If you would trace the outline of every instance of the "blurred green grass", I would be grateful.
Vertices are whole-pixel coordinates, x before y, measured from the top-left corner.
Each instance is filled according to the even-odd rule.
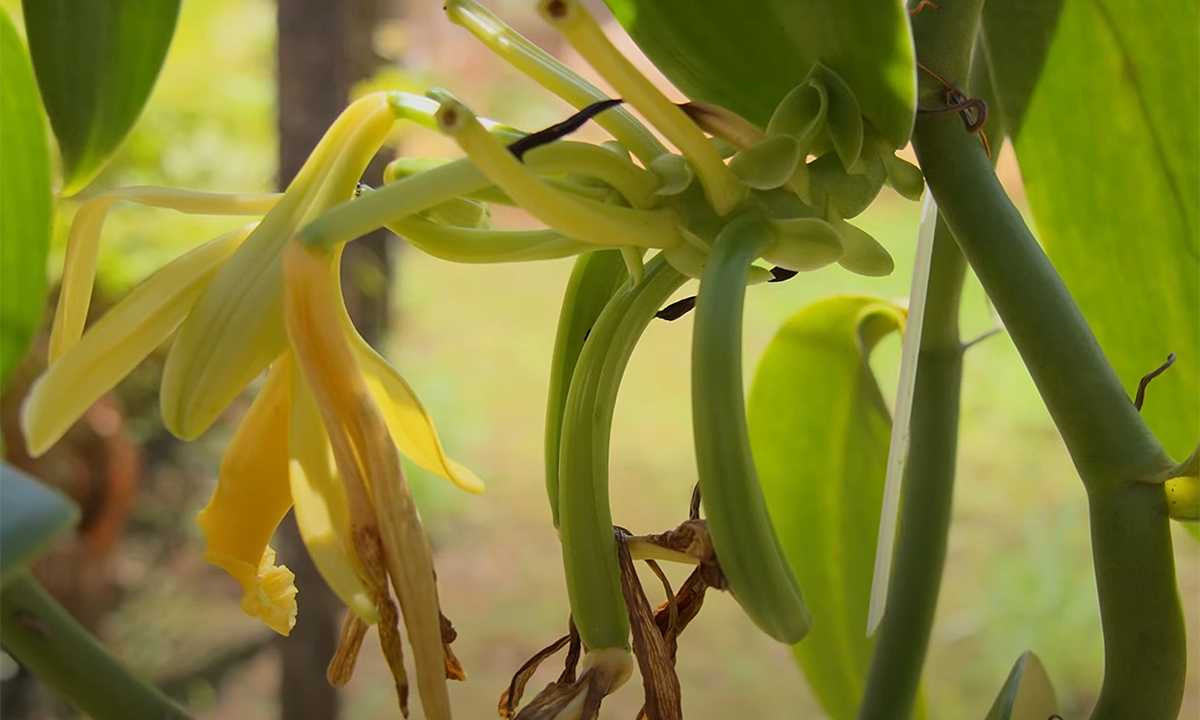
[[[477,471],[490,485],[484,496],[471,497],[414,469],[411,476],[436,547],[442,598],[459,631],[458,651],[471,678],[451,690],[459,717],[494,717],[496,699],[519,664],[565,631],[567,604],[542,478],[542,427],[549,359],[569,260],[517,266],[458,266],[408,251],[398,253],[394,324],[385,351],[415,387],[437,422],[448,452]],[[1083,489],[1011,343],[1003,334],[973,347],[966,357],[959,473],[948,564],[927,668],[926,697],[936,719],[982,718],[1013,660],[1026,648],[1039,652],[1054,679],[1067,717],[1086,711],[1099,684],[1102,658]],[[178,36],[150,105],[126,147],[101,180],[104,185],[150,183],[244,192],[269,189],[274,161],[273,6],[265,0],[185,2]],[[695,474],[688,403],[690,319],[653,323],[631,361],[616,415],[611,466],[614,519],[636,532],[662,531],[684,518]],[[757,632],[729,597],[715,594],[682,639],[679,665],[687,717],[693,720],[732,717],[821,717],[788,651]],[[556,121],[567,111],[491,58],[431,7],[414,10],[405,34],[429,77],[498,119],[532,128]],[[898,268],[890,278],[865,279],[833,268],[748,291],[745,348],[747,375],[777,327],[801,306],[827,294],[860,291],[898,300],[907,296],[919,207],[888,195],[857,221],[893,252]],[[164,653],[187,653],[201,639],[181,640],[155,652],[145,633],[170,633],[145,619],[190,623],[189,585],[205,584],[214,597],[229,596],[222,612],[213,604],[203,623],[245,628],[231,580],[183,565],[145,571],[106,629],[119,645],[148,651],[129,658],[145,669],[160,667]],[[122,209],[107,226],[100,269],[105,290],[118,294],[185,247],[229,225],[221,220],[187,218],[171,212]],[[277,711],[277,657],[265,652],[216,686],[206,718],[269,718]],[[372,640],[347,691],[346,717],[394,717],[395,702],[385,664]],[[1177,549],[1192,649],[1197,642],[1200,546],[1179,532]],[[964,335],[970,338],[993,327],[989,309],[978,284],[970,280],[964,302]],[[225,427],[188,449],[187,470],[214,472]],[[605,707],[605,717],[632,717],[641,702],[636,679]],[[885,388],[895,379],[899,342],[893,337],[872,360]],[[1194,662],[1184,718],[1200,712],[1200,683]],[[421,154],[446,147],[436,139],[415,136],[405,144]],[[157,427],[153,402],[132,422]],[[533,692],[557,672],[552,660],[530,686]],[[180,533],[193,539],[187,551],[199,557],[194,528],[184,519]],[[206,498],[188,498],[187,518]]]

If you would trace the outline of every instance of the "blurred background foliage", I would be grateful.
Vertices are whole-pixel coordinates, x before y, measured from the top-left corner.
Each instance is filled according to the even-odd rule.
[[[391,327],[382,349],[412,383],[438,423],[448,450],[486,478],[488,493],[470,498],[409,468],[435,546],[443,601],[461,636],[455,647],[471,676],[451,691],[461,717],[492,717],[498,695],[521,663],[565,629],[567,606],[557,545],[543,494],[541,443],[546,382],[558,308],[570,261],[518,266],[462,266],[400,251],[392,297]],[[926,672],[927,701],[934,718],[983,717],[1012,660],[1028,648],[1038,652],[1055,683],[1066,718],[1087,711],[1100,681],[1102,650],[1082,485],[1010,341],[1003,334],[974,347],[966,356],[958,485],[945,579]],[[91,518],[105,530],[106,561],[95,570],[81,570],[79,545],[97,541],[82,533],[43,561],[39,576],[129,663],[190,702],[205,718],[275,718],[279,711],[279,653],[265,629],[241,614],[233,581],[200,561],[202,548],[192,518],[211,492],[220,451],[247,404],[231,408],[222,425],[188,446],[163,431],[156,406],[160,358],[147,363],[98,407],[46,462],[42,477],[61,477],[86,499],[90,482],[111,486]],[[158,85],[137,127],[93,188],[146,183],[230,192],[272,190],[276,173],[275,6],[270,0],[188,0]],[[688,402],[689,319],[652,325],[632,360],[615,419],[612,467],[613,516],[635,532],[661,531],[684,519],[695,474]],[[682,641],[679,663],[687,718],[821,717],[787,649],[758,634],[730,598],[714,595]],[[375,51],[397,63],[368,84],[414,89],[443,84],[484,114],[531,130],[564,118],[570,110],[499,61],[441,16],[439,3],[397,2],[393,20],[376,29]],[[898,259],[892,277],[871,280],[830,267],[793,282],[754,288],[746,300],[747,374],[778,327],[803,305],[833,293],[869,293],[897,300],[907,296],[919,207],[887,192],[860,220]],[[229,219],[188,217],[169,211],[118,206],[106,224],[97,293],[102,307],[184,249],[230,226]],[[342,703],[344,717],[394,717],[396,710],[387,668],[370,642]],[[1200,546],[1177,531],[1177,556],[1192,649],[1200,646]],[[523,2],[508,0],[491,6],[530,38],[592,77]],[[5,717],[71,718],[66,707],[27,684],[17,697],[6,682]],[[964,302],[964,336],[984,333],[994,322],[979,285],[970,279]],[[415,155],[456,155],[448,141],[422,130],[399,136],[401,151]],[[871,359],[884,388],[894,385],[900,342],[893,335]],[[6,445],[13,450],[12,420],[21,385],[37,373],[32,359],[3,398]],[[605,705],[605,717],[632,717],[641,703],[636,681]],[[60,202],[51,280],[60,272],[62,244],[75,203]],[[1183,718],[1200,713],[1200,662],[1192,662]],[[1019,178],[1007,152],[1000,172],[1019,199]],[[628,54],[638,53],[611,20],[605,26]],[[2,1],[19,18],[17,0]],[[522,219],[500,211],[502,224]]]

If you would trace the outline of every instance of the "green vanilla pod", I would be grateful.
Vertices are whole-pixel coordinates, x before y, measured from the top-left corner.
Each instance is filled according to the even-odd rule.
[[[604,308],[629,277],[620,250],[601,250],[582,254],[577,257],[565,291],[551,363],[550,388],[546,414],[545,435],[545,480],[555,528],[559,523],[559,453],[563,416],[572,379],[584,343]]]
[[[742,363],[742,319],[747,276],[753,261],[776,242],[767,222],[755,214],[745,214],[732,220],[717,237],[699,289],[696,310],[692,360],[692,396],[695,445],[701,495],[717,558],[734,596],[757,626],[776,640],[790,645],[802,640],[809,631],[811,620],[798,582],[780,546],[765,503],[751,451],[746,420]]]
[[[629,649],[629,620],[621,589],[620,573],[608,499],[608,457],[613,413],[621,379],[638,338],[663,304],[687,279],[660,257],[647,263],[642,282],[615,295],[595,323],[578,358],[567,397],[559,450],[559,530],[572,617],[584,644],[592,651],[608,648]]]

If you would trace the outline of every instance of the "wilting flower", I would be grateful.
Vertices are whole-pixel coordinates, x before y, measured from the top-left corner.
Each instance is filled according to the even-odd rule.
[[[197,520],[207,540],[206,557],[242,584],[242,608],[285,636],[295,623],[296,605],[292,572],[277,564],[269,540],[286,512],[293,507],[304,542],[326,581],[363,624],[390,619],[391,628],[380,628],[400,649],[387,575],[412,562],[409,574],[425,571],[424,591],[433,594],[432,626],[440,669],[442,650],[431,560],[410,499],[403,549],[389,537],[397,510],[389,504],[386,517],[377,521],[376,504],[394,501],[403,483],[396,447],[419,466],[477,493],[483,485],[472,472],[447,458],[431,421],[410,386],[356,333],[345,311],[336,277],[338,250],[327,255],[322,274],[323,315],[336,321],[316,339],[304,329],[285,330],[283,256],[298,228],[325,210],[354,197],[359,177],[394,123],[396,111],[387,95],[379,93],[358,100],[342,114],[283,195],[230,196],[138,187],[99,196],[80,209],[70,235],[62,290],[52,333],[49,367],[35,383],[22,409],[22,426],[31,454],[45,453],[98,397],[109,390],[177,329],[161,390],[164,423],[176,434],[189,439],[200,435],[244,388],[269,365],[267,378],[224,455],[216,492]],[[260,221],[207,242],[154,273],[84,333],[104,212],[117,199],[211,214],[265,214]],[[330,405],[345,393],[324,383],[316,357],[334,347],[340,350],[334,375],[355,378],[356,406]],[[428,602],[405,612],[429,614]],[[363,424],[373,433],[364,449]],[[404,563],[389,554],[405,551]]]

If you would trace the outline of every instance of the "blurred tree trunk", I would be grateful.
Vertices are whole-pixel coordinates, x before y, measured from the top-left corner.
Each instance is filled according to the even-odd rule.
[[[372,32],[389,0],[278,0],[278,73],[279,187],[286,188],[324,133],[348,103],[351,86],[357,81],[372,74],[380,63],[372,49]],[[297,623],[290,637],[278,641],[283,660],[281,692],[281,716],[283,720],[334,720],[338,711],[338,694],[325,680],[325,668],[336,647],[342,607],[322,579],[304,549],[290,514],[280,529],[280,555],[296,575],[299,609]],[[350,244],[344,254],[342,268],[344,294],[353,320],[367,341],[376,344],[388,325],[388,291],[391,274],[384,230]],[[384,160],[376,158],[364,179],[368,184],[379,185]]]

